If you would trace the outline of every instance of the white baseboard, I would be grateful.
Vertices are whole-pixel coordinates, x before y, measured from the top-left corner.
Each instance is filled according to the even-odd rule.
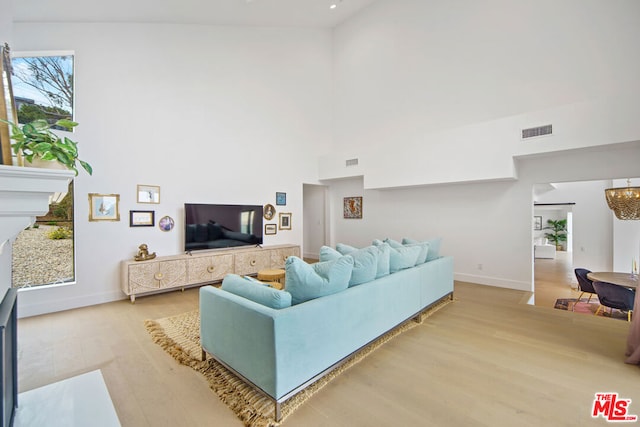
[[[498,287],[518,290],[531,292],[533,291],[533,287],[532,283],[520,281],[508,280],[499,278],[459,273],[454,273],[454,280],[478,284]]]
[[[124,294],[120,290],[106,293],[75,297],[75,298],[56,299],[51,299],[47,301],[38,302],[21,300],[20,293],[18,299],[18,317],[21,318],[34,316],[73,309],[95,305],[122,300],[129,298]],[[34,290],[30,292],[38,292],[38,290]]]

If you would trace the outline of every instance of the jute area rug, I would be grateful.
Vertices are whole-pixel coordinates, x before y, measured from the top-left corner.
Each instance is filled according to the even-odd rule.
[[[277,426],[317,392],[343,372],[356,364],[386,342],[408,330],[417,326],[426,318],[449,303],[452,299],[447,299],[435,305],[421,316],[420,323],[412,321],[407,322],[375,340],[350,357],[341,365],[282,404],[280,422],[275,421],[274,402],[244,382],[211,357],[202,362],[199,332],[199,311],[196,310],[170,317],[154,320],[146,320],[145,325],[155,343],[159,345],[180,363],[190,367],[204,376],[210,387],[225,404],[243,421],[246,426],[259,427]]]

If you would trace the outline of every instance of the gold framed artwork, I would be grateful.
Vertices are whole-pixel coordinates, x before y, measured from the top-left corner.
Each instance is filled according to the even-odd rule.
[[[264,211],[263,215],[264,219],[268,220],[272,220],[274,218],[276,210],[275,210],[274,206],[270,204],[266,204],[264,207]]]
[[[175,226],[175,222],[173,218],[169,216],[164,216],[159,220],[158,224],[159,228],[163,231],[167,232],[171,231],[174,227]]]
[[[160,204],[160,187],[151,185],[137,185],[137,203]]]
[[[89,221],[120,221],[119,206],[119,202],[120,194],[108,194],[88,193],[89,205]]]
[[[281,230],[290,230],[292,229],[291,222],[291,218],[292,214],[290,213],[279,213],[279,227],[277,227]]]
[[[265,235],[276,235],[277,233],[277,225],[275,224],[265,224]]]
[[[155,211],[145,211],[131,210],[130,213],[130,227],[153,227],[155,220]]]
[[[344,219],[362,219],[363,209],[362,211],[363,197],[344,197],[343,214]]]

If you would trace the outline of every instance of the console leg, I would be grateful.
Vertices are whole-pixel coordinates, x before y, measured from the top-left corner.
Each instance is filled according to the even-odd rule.
[[[130,299],[132,304],[136,303],[135,302],[135,294],[131,294],[133,295],[130,295]]]

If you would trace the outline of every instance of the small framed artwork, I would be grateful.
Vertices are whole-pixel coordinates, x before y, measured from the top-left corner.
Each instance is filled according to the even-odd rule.
[[[273,219],[275,215],[275,211],[276,213],[274,206],[270,204],[268,204],[264,206],[264,215],[263,213],[264,219],[268,220],[268,221]]]
[[[155,211],[129,211],[130,215],[130,227],[153,227],[155,223]]]
[[[363,197],[344,197],[343,214],[344,219],[362,219],[363,211],[362,207],[363,205]]]
[[[106,194],[88,193],[89,205],[89,221],[120,221],[119,206],[119,194]]]
[[[171,231],[174,227],[175,223],[173,219],[169,216],[163,216],[159,221],[158,225],[161,230],[166,232]]]
[[[276,192],[276,205],[279,206],[285,206],[286,204],[286,193],[284,192]]]
[[[282,230],[290,230],[292,229],[291,224],[291,218],[292,214],[290,213],[280,213],[279,216],[279,229]]]
[[[160,186],[144,185],[137,185],[137,202],[139,203],[160,204]]]
[[[265,235],[276,235],[277,233],[277,228],[276,224],[265,224]]]
[[[542,216],[534,216],[534,230],[542,230]]]

